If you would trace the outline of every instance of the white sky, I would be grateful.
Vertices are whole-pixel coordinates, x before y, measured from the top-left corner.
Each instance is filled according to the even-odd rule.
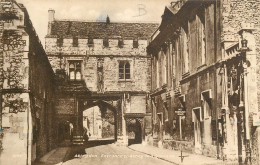
[[[27,9],[29,13],[30,18],[43,45],[45,44],[44,38],[47,33],[48,13],[48,9],[55,9],[55,18],[60,19],[76,19],[89,21],[104,20],[108,14],[111,22],[156,22],[160,23],[161,19],[165,6],[169,5],[172,0],[17,0],[18,3],[22,3]]]

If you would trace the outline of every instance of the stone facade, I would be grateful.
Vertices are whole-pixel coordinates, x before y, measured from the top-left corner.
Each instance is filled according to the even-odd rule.
[[[22,5],[12,1],[2,1],[0,6],[1,20],[0,32],[1,38],[1,44],[0,51],[1,59],[0,63],[1,67],[1,85],[0,89],[1,101],[1,132],[0,130],[1,136],[0,141],[1,145],[0,158],[0,164],[31,164],[35,159],[40,157],[54,147],[55,147],[55,133],[53,125],[54,110],[52,105],[54,96],[53,89],[54,74],[48,60],[44,50],[38,38],[30,20],[27,11]]]
[[[192,2],[188,0],[186,1],[178,1],[165,9],[160,27],[154,34],[151,42],[148,47],[148,51],[152,56],[152,87],[151,100],[153,119],[153,138],[149,138],[150,142],[160,147],[175,148],[177,142],[182,150],[187,150],[187,146],[192,145],[189,152],[194,152],[209,156],[215,157],[228,160],[237,160],[240,162],[251,162],[255,164],[259,164],[259,158],[258,151],[259,145],[258,126],[259,118],[258,114],[259,104],[258,75],[259,33],[259,2],[254,0],[250,1],[237,1],[227,0],[205,2],[201,1]],[[247,45],[240,44],[246,42],[247,39]]]
[[[80,81],[85,83],[87,89],[91,92],[91,96],[82,95],[78,97],[79,105],[85,105],[78,108],[80,113],[91,106],[98,106],[113,109],[116,117],[117,117],[115,129],[117,131],[118,141],[122,140],[124,144],[127,144],[127,138],[126,123],[135,118],[128,114],[137,114],[142,116],[140,121],[142,124],[141,133],[145,130],[144,126],[147,125],[147,128],[150,128],[148,119],[144,121],[144,116],[147,115],[147,96],[151,86],[150,65],[152,60],[147,56],[146,49],[149,38],[158,25],[146,23],[123,23],[101,22],[91,22],[69,21],[59,20],[54,17],[55,11],[49,9],[49,20],[48,33],[45,39],[45,47],[49,60],[54,70],[64,70],[69,83]],[[97,102],[101,100],[106,102]]]

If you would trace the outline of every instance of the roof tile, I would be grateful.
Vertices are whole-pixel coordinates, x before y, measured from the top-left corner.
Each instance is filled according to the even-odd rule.
[[[57,36],[61,36],[64,38],[76,37],[81,38],[89,38],[102,39],[107,37],[108,38],[116,38],[120,37],[125,38],[132,38],[147,39],[152,35],[154,31],[158,28],[159,24],[153,23],[116,23],[96,22],[91,22],[69,21],[61,21],[57,20],[53,22],[52,21],[51,30],[51,34],[46,36],[48,37]]]

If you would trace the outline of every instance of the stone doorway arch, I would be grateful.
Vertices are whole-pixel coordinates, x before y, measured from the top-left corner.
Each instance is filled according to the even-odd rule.
[[[143,131],[143,123],[144,118],[142,117],[125,116],[126,124],[126,129],[128,140],[128,145],[134,144],[138,144],[142,143],[144,134]]]

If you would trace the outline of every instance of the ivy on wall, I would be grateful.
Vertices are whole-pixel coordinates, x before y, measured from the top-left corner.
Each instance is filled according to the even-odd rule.
[[[26,84],[22,84],[22,80],[26,77],[27,72],[23,72],[26,70],[25,64],[23,58],[23,51],[26,44],[26,41],[22,39],[22,35],[20,35],[16,32],[13,30],[8,30],[3,33],[4,58],[4,73],[3,71],[5,81],[7,82],[7,88],[16,88],[23,89],[25,85]]]
[[[28,106],[28,102],[25,102],[21,96],[20,98],[21,94],[8,93],[8,94],[3,95],[3,112],[5,113],[12,113],[25,112],[27,110]],[[7,112],[8,108],[10,110]]]

